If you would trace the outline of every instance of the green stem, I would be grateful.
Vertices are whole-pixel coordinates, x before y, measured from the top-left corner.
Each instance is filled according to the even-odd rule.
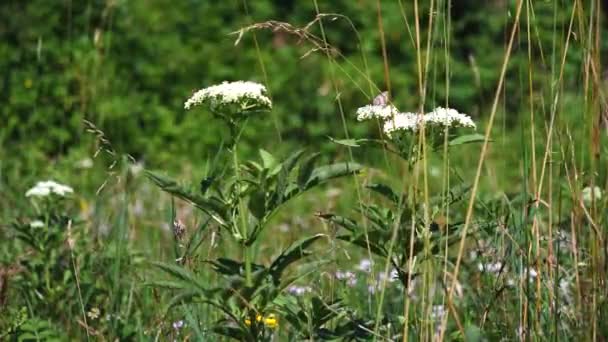
[[[238,142],[242,131],[240,127],[235,124],[233,127],[231,124],[232,144],[232,149],[234,169],[236,180],[236,188],[238,204],[238,213],[241,227],[236,227],[241,236],[241,241],[238,241],[243,245],[244,253],[246,280],[247,287],[252,285],[251,272],[251,255],[249,246],[243,243],[243,242],[248,240],[248,233],[247,214],[245,206],[242,200],[240,185],[241,184],[239,163],[237,149]],[[236,221],[234,224],[239,225]]]

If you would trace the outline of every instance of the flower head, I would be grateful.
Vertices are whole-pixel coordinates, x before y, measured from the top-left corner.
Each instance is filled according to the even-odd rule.
[[[312,288],[309,286],[304,286],[292,285],[288,287],[287,291],[292,294],[296,296],[301,296],[307,293],[308,293],[312,292]]]
[[[91,319],[94,320],[100,317],[100,311],[97,307],[93,307],[90,311],[87,312],[87,316]]]
[[[272,102],[266,95],[266,87],[254,82],[246,81],[226,82],[196,91],[184,104],[184,109],[190,109],[193,107],[204,103],[208,105],[213,109],[228,105],[235,105],[239,106],[241,110],[268,109],[272,108]]]
[[[339,270],[335,272],[335,278],[338,280],[345,281],[347,285],[347,286],[352,287],[356,285],[357,283],[357,278],[356,274],[350,271],[341,271]],[[367,273],[371,267],[371,263],[367,263],[370,261],[367,259],[363,259],[360,265]]]
[[[278,319],[274,314],[270,314],[265,317],[257,313],[256,318],[256,322],[261,323],[259,322],[263,322],[264,326],[268,327],[269,328],[274,328],[278,326]],[[251,324],[251,320],[247,317],[244,322],[248,326],[252,325]]]
[[[389,105],[367,105],[357,109],[357,120],[362,121],[372,119],[374,118],[384,120],[390,120],[391,118],[399,113],[396,107]]]
[[[45,197],[51,194],[55,194],[63,197],[68,194],[73,193],[73,189],[70,187],[50,180],[48,181],[42,181],[38,182],[35,186],[27,191],[25,195],[27,197]]]
[[[42,228],[46,225],[45,224],[43,221],[39,220],[35,220],[30,222],[30,227],[33,228]]]
[[[277,317],[273,314],[269,314],[269,315],[265,317],[264,322],[265,326],[266,326],[269,328],[274,328],[278,326],[278,321]]]
[[[601,200],[602,196],[602,192],[600,188],[598,186],[594,186],[593,188],[589,187],[585,187],[582,191],[582,196],[583,202],[587,205],[591,205],[592,201],[595,200],[596,202]]]
[[[500,272],[503,268],[503,264],[501,262],[497,262],[495,263],[488,263],[486,264],[478,263],[478,270],[481,272],[496,273]]]
[[[367,273],[371,272],[372,266],[373,266],[373,262],[369,259],[361,259],[357,268],[362,271]]]
[[[384,124],[383,132],[390,137],[395,131],[409,131],[413,132],[417,131],[420,120],[420,116],[416,114],[412,113],[399,113],[391,119],[387,120]]]
[[[434,110],[424,115],[424,121],[426,125],[433,125],[447,127],[467,127],[476,128],[476,125],[468,115],[460,113],[457,110],[449,108],[438,107]]]
[[[177,330],[181,329],[184,325],[185,324],[183,320],[180,320],[176,321],[172,323],[172,327],[176,330]]]

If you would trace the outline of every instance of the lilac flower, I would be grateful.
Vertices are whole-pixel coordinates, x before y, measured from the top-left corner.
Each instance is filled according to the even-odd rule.
[[[181,320],[173,322],[172,327],[176,330],[177,330],[181,329],[184,325],[185,324],[183,320]]]
[[[367,259],[363,259],[359,262],[358,269],[360,270],[367,273],[371,272],[371,270],[373,263],[371,260]]]
[[[352,287],[354,287],[357,283],[357,279],[356,274],[350,271],[336,271],[335,276],[336,280],[342,280],[346,281],[347,286]]]
[[[312,288],[309,286],[304,286],[292,285],[288,287],[287,291],[291,294],[295,295],[296,296],[301,296],[307,293],[308,293],[312,292]]]

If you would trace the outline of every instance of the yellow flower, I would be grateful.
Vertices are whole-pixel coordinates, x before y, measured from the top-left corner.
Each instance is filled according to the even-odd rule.
[[[264,320],[264,324],[269,328],[276,328],[278,325],[278,320],[274,314],[269,314]]]
[[[262,319],[262,317],[259,313],[256,317],[256,322],[260,322]],[[251,325],[251,322],[249,318],[246,318],[245,320],[245,324],[249,326]]]
[[[276,328],[278,325],[278,321],[277,317],[273,314],[270,314],[265,317],[261,316],[263,315],[258,314],[256,317],[256,322],[263,322],[264,325],[269,328]],[[248,326],[252,325],[251,324],[251,320],[247,317],[244,322]]]
[[[33,81],[29,78],[24,81],[24,86],[26,89],[30,89],[32,87],[33,83]]]

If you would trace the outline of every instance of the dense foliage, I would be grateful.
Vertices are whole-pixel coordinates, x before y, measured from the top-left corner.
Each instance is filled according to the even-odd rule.
[[[28,150],[21,158],[41,160],[88,148],[91,140],[83,130],[82,119],[88,119],[104,131],[117,149],[153,164],[176,162],[175,157],[187,152],[204,160],[223,134],[221,126],[210,122],[205,114],[186,115],[183,109],[183,94],[225,80],[249,79],[266,83],[273,97],[283,98],[271,120],[258,123],[247,138],[265,141],[279,138],[289,144],[306,141],[320,148],[333,149],[325,143],[327,135],[340,135],[343,130],[331,78],[332,72],[322,52],[306,53],[315,47],[309,42],[285,31],[268,29],[246,34],[236,47],[234,32],[250,24],[271,19],[302,27],[315,18],[314,3],[304,1],[256,2],[155,1],[4,1],[0,6],[2,21],[0,32],[0,67],[4,72],[1,95],[4,104],[0,110],[3,126],[1,137],[2,157]],[[504,41],[513,19],[513,2],[493,1],[454,1],[451,10],[449,41],[450,103],[477,117],[484,117],[495,89],[504,51]],[[346,17],[324,22],[327,39],[344,57],[337,57],[337,85],[346,115],[376,92],[375,87],[385,88],[381,44],[374,1],[333,1],[321,5],[320,12],[337,13]],[[392,91],[401,106],[414,108],[418,105],[416,71],[416,48],[398,2],[382,3],[382,16]],[[552,92],[548,76],[556,61],[540,53],[540,46],[546,51],[562,48],[570,17],[567,3],[539,2],[534,7],[533,58],[538,91]],[[428,104],[444,104],[448,95],[445,86],[446,63],[442,30],[446,30],[445,16],[434,16],[436,35],[430,46]],[[510,95],[505,101],[505,119],[512,124],[526,108],[527,55],[515,54],[509,70],[506,87]],[[567,90],[580,86],[580,46],[573,42],[565,69],[563,87]],[[421,35],[425,38],[429,19],[426,13],[429,3],[421,4]],[[402,9],[410,25],[414,17],[414,4],[405,0]],[[317,24],[308,29],[312,35],[322,36]],[[526,50],[526,41],[522,37],[515,49]],[[375,84],[371,90],[365,75]],[[421,48],[427,55],[426,41]],[[254,37],[260,47],[256,51]]]
[[[252,341],[301,340],[517,340],[571,339],[602,340],[608,337],[608,306],[606,241],[608,124],[606,76],[602,69],[608,47],[605,2],[489,0],[310,1],[100,0],[74,1],[8,0],[0,2],[0,241],[0,340],[215,340],[219,338]]]

